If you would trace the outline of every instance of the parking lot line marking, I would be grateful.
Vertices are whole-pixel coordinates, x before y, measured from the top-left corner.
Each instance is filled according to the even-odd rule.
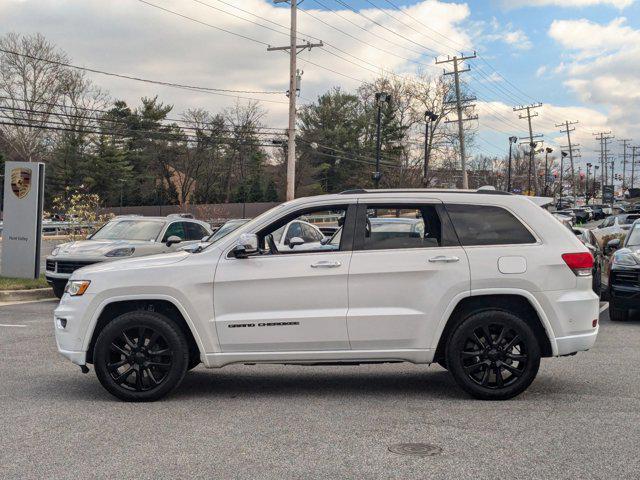
[[[25,328],[28,326],[26,325],[18,325],[4,324],[0,324],[0,327],[12,327],[21,328]]]
[[[601,313],[608,309],[609,308],[609,304],[608,302],[604,302],[600,307],[600,308],[599,312]]]

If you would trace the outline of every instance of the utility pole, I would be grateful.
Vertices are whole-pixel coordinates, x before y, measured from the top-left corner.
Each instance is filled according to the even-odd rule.
[[[534,138],[540,138],[544,135],[540,134],[533,135],[531,118],[539,116],[537,112],[532,114],[532,110],[542,107],[542,103],[532,104],[533,105],[514,107],[513,110],[515,112],[526,111],[526,115],[519,114],[519,119],[527,119],[529,135],[528,137],[530,150],[529,154],[528,187],[528,195],[531,195],[531,179],[535,153],[536,142],[534,142]],[[521,140],[525,140],[528,138],[521,138]]]
[[[296,157],[296,147],[295,143],[296,135],[296,101],[298,89],[297,54],[301,51],[323,46],[323,42],[315,43],[307,42],[301,45],[297,45],[297,10],[298,0],[290,0],[291,5],[290,38],[290,45],[282,47],[268,47],[266,51],[289,51],[290,59],[290,70],[289,93],[288,91],[289,103],[288,138],[287,159],[287,178],[286,197],[287,201],[295,199],[295,179]],[[274,0],[274,4],[285,3],[289,0]]]
[[[608,181],[608,174],[606,173],[607,165],[605,156],[605,152],[607,148],[607,141],[616,137],[611,136],[611,131],[607,132],[601,132],[593,134],[600,142],[600,153],[601,175],[601,189],[602,199],[604,203],[604,189],[606,181]]]
[[[557,128],[561,127],[565,127],[565,129],[560,131],[560,133],[566,133],[567,137],[571,171],[573,196],[576,196],[575,182],[574,159],[574,155],[570,132],[575,131],[575,127],[569,127],[580,122],[576,121],[566,121],[562,124],[556,124]]]
[[[473,55],[465,56],[464,55],[451,57],[447,56],[446,60],[436,60],[436,64],[453,63],[454,72],[444,72],[444,75],[454,75],[455,82],[456,98],[455,102],[456,106],[460,152],[462,175],[462,189],[468,189],[468,180],[466,168],[466,159],[463,122],[478,119],[477,115],[471,117],[463,118],[463,107],[469,107],[468,102],[476,99],[463,99],[461,96],[459,75],[462,73],[470,71],[470,67],[460,70],[460,62],[476,58],[476,51]],[[450,120],[444,123],[451,123]]]
[[[622,191],[624,192],[626,184],[626,175],[627,153],[627,149],[628,143],[632,140],[628,139],[620,139],[619,142],[622,142],[623,146],[623,163],[622,184]]]

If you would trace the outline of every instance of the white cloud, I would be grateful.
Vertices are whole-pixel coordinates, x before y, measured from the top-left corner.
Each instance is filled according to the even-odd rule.
[[[543,65],[536,70],[536,77],[540,78],[540,77],[544,76],[547,71],[547,66]]]
[[[566,60],[555,69],[566,78],[565,84],[583,104],[598,106],[607,109],[609,120],[608,126],[618,135],[631,136],[640,128],[640,120],[636,114],[640,109],[640,31],[626,25],[626,19],[618,18],[607,24],[599,24],[583,19],[554,21],[549,30],[549,35],[568,51]]]
[[[570,8],[577,8],[596,6],[601,5],[610,6],[621,10],[630,6],[636,1],[634,0],[502,0],[502,4],[506,8],[535,7],[541,7],[552,6]]]
[[[267,52],[266,47],[167,13],[132,0],[107,2],[100,0],[42,0],[35,2],[0,0],[0,35],[12,31],[22,33],[40,32],[69,54],[73,63],[120,73],[179,83],[221,88],[285,91],[288,87],[288,56],[281,52]],[[314,36],[367,62],[362,62],[330,47],[299,53],[299,67],[304,70],[301,97],[312,98],[333,86],[339,85],[352,90],[360,84],[338,73],[361,80],[370,79],[384,71],[409,72],[416,70],[417,65],[350,38],[300,11],[298,21],[299,32]],[[422,26],[394,10],[387,11],[425,34],[421,35],[402,26],[382,11],[371,9],[361,11],[373,20],[433,50],[443,51],[442,42],[470,49],[471,39],[462,26],[471,14],[467,5],[426,0],[404,9],[412,18],[437,30],[443,37],[430,33]],[[261,23],[281,32],[268,30],[194,2],[177,2],[169,0],[150,0],[158,5],[213,25],[275,45],[288,45],[288,29],[273,25],[266,20],[288,26],[289,11],[266,0],[244,0],[233,4],[260,17],[256,18],[213,0],[204,2],[236,15]],[[139,83],[90,74],[95,82],[109,91],[113,97],[137,105],[140,97],[158,94],[161,100],[175,105],[174,116],[187,108],[201,106],[214,112],[232,104],[236,99]],[[415,61],[433,64],[433,56],[416,45],[412,45],[348,10],[339,10],[340,18],[331,12],[312,9],[313,4],[300,6],[320,19],[366,42]],[[260,97],[284,102],[263,104],[269,111],[268,123],[278,126],[286,125],[287,98],[283,96],[271,95]],[[392,42],[408,45],[413,52],[400,49],[353,26],[348,20]],[[330,52],[355,62],[345,62]],[[442,71],[439,67],[432,70],[437,74]],[[305,61],[327,67],[321,68]]]
[[[519,50],[527,50],[532,48],[532,43],[526,34],[522,29],[516,29],[511,22],[503,25],[494,17],[489,23],[490,33],[482,30],[476,33],[480,41],[501,41]]]

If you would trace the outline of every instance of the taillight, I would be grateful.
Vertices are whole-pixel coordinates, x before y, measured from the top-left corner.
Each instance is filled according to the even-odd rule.
[[[580,253],[567,253],[562,255],[562,258],[569,268],[573,271],[576,276],[588,276],[592,274],[592,270],[594,263],[593,255],[589,252],[582,252]]]

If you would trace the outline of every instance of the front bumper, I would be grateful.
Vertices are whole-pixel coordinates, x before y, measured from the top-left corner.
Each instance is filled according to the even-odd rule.
[[[609,278],[609,289],[610,301],[615,304],[616,308],[636,309],[640,308],[640,269],[636,268],[622,268],[618,267],[611,270]]]
[[[89,318],[85,318],[89,311],[88,307],[94,298],[94,294],[86,293],[82,296],[72,297],[65,293],[61,299],[59,304],[54,313],[54,327],[56,342],[59,353],[72,362],[77,365],[86,365],[86,339],[89,322]],[[64,319],[64,329],[61,325]]]

